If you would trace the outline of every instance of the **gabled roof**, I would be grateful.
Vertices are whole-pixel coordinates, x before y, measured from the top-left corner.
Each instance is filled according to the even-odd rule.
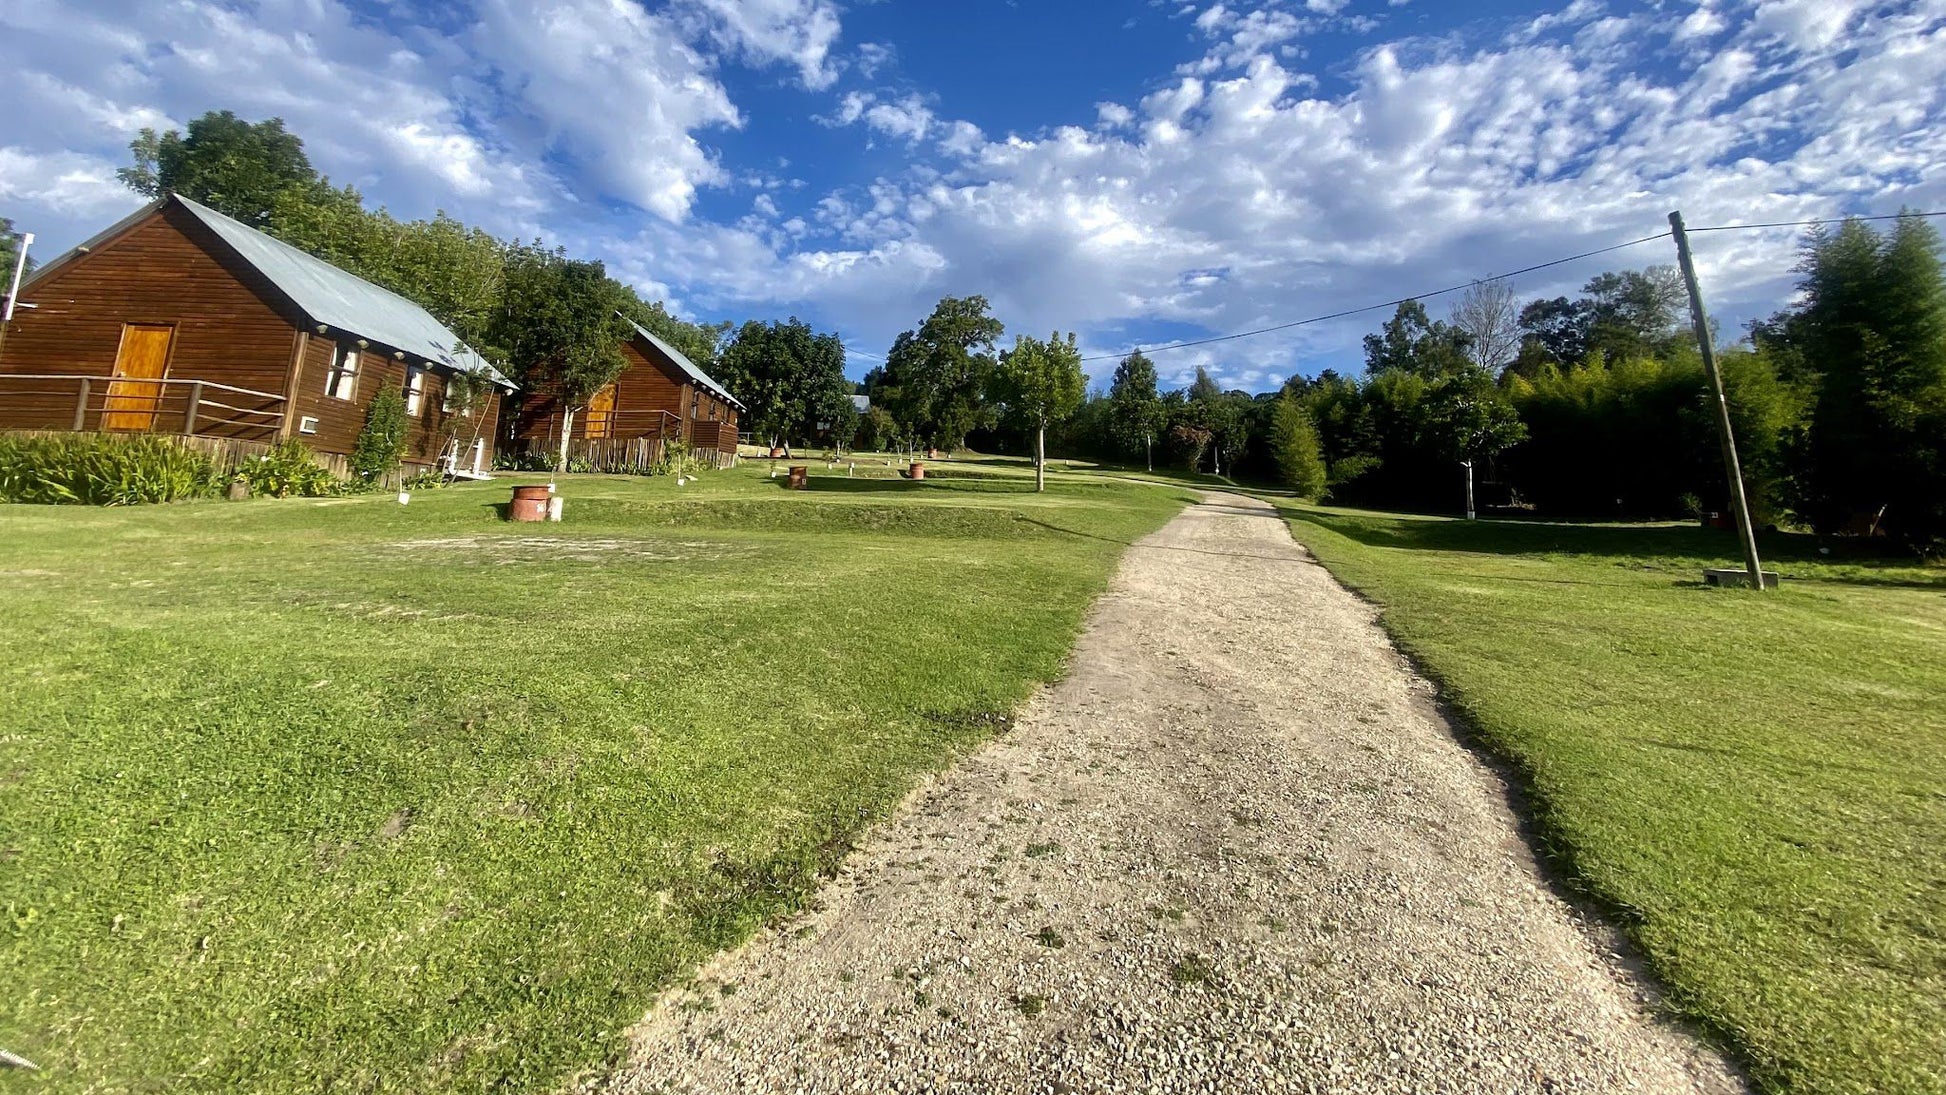
[[[625,315],[622,315],[640,336],[648,341],[669,358],[694,381],[740,410],[746,410],[745,406],[673,346]]]
[[[206,226],[247,263],[294,303],[311,325],[323,325],[455,370],[482,372],[508,389],[516,387],[428,312],[411,301],[183,196],[172,194],[153,203],[98,236],[37,270],[34,281],[173,201]]]

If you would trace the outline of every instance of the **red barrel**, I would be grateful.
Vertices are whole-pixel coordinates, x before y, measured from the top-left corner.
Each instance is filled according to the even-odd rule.
[[[923,480],[925,477],[925,464],[921,462],[914,462],[910,465],[909,474],[910,478],[914,480]]]
[[[547,485],[522,485],[513,488],[509,514],[510,520],[517,522],[544,522],[547,517],[548,504],[552,493]]]

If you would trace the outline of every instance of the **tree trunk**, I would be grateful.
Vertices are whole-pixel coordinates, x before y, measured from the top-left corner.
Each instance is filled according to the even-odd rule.
[[[1042,423],[1037,430],[1036,451],[1036,492],[1045,492],[1045,424]]]
[[[573,416],[574,412],[572,407],[565,407],[564,411],[562,435],[555,472],[557,476],[565,471],[568,463],[570,442]]]
[[[1152,435],[1145,435],[1145,463],[1148,472],[1153,472],[1152,445]]]
[[[1473,471],[1475,463],[1469,459],[1462,462],[1465,472],[1465,513],[1466,519],[1470,521],[1475,519],[1474,480]]]

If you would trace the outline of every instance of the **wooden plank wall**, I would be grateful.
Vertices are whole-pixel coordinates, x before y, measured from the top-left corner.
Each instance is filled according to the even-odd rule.
[[[19,309],[0,353],[0,374],[109,375],[113,371],[124,323],[172,325],[175,329],[167,372],[170,378],[198,379],[282,395],[293,345],[295,320],[265,301],[279,297],[253,269],[215,257],[226,253],[206,227],[176,206],[167,206],[121,235],[65,265],[23,291],[21,301],[36,307]],[[73,423],[77,385],[40,382],[29,388],[0,383],[0,428],[69,429]]]
[[[682,369],[644,340],[635,338],[621,348],[627,364],[616,381],[617,393],[610,436],[623,438],[661,432],[660,412],[674,415],[684,423],[684,439],[694,444],[696,426],[723,423],[732,439],[729,451],[733,452],[738,416],[735,408],[692,381]],[[558,443],[561,415],[559,403],[549,395],[534,393],[521,399],[510,434],[528,451]],[[585,439],[586,412],[577,412],[572,439]]]
[[[356,389],[352,400],[335,399],[326,391],[335,339],[315,334],[309,336],[297,378],[292,435],[321,453],[349,454],[364,426],[371,399],[388,384],[403,391],[409,363],[375,351],[361,352]],[[417,466],[432,465],[444,449],[448,436],[458,436],[464,449],[471,444],[475,426],[471,417],[441,411],[449,375],[439,370],[428,370],[424,379],[424,397],[420,414],[410,424],[404,461]],[[483,466],[490,468],[494,453],[501,396],[496,391],[480,413],[480,437],[487,443]],[[315,432],[302,432],[301,425],[305,417],[317,419]],[[347,348],[356,348],[352,337],[344,335]]]

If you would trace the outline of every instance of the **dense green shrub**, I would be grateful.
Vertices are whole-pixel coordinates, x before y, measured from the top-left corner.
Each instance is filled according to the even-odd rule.
[[[129,505],[172,501],[214,495],[220,487],[220,478],[211,460],[168,439],[142,435],[123,437],[78,434],[52,437],[0,437],[0,502],[49,504]]]
[[[267,453],[252,460],[246,460],[237,469],[236,477],[248,484],[253,494],[277,497],[323,497],[341,492],[341,483],[316,462],[311,450],[300,441],[287,440],[277,444]]]
[[[355,443],[348,462],[355,476],[366,483],[381,482],[399,469],[406,444],[407,414],[403,391],[393,384],[385,383],[368,408],[366,421]]]

